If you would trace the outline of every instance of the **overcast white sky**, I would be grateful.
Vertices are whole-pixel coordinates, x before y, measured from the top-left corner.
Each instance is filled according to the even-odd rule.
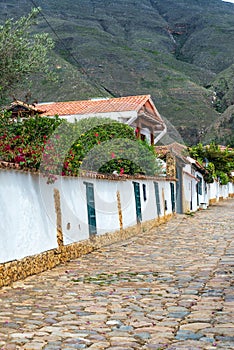
[[[234,3],[234,0],[222,0],[226,2]]]

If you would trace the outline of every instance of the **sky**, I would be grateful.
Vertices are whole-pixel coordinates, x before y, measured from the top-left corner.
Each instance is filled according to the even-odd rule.
[[[234,0],[222,0],[226,2],[234,3]]]

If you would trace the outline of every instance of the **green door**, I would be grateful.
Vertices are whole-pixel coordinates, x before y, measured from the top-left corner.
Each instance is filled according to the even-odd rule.
[[[183,170],[181,166],[177,165],[176,168],[176,177],[178,180],[176,183],[176,212],[182,214],[183,212]]]
[[[139,183],[135,182],[133,182],[134,188],[135,199],[136,211],[137,222],[140,222],[142,219],[141,206],[140,191],[140,187]]]
[[[90,235],[94,235],[97,233],[96,226],[96,216],[95,207],[94,192],[94,188],[92,183],[86,183],[85,181],[86,189],[87,208],[88,216],[89,233]]]
[[[172,210],[173,214],[175,211],[175,187],[174,183],[170,183],[171,195]]]
[[[155,196],[156,202],[157,214],[158,218],[161,214],[160,200],[159,191],[159,186],[157,182],[154,182]]]

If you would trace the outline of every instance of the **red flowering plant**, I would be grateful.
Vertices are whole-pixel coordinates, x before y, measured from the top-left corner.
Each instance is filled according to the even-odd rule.
[[[41,159],[44,148],[49,136],[61,122],[58,118],[42,118],[38,116],[21,121],[15,121],[11,119],[11,113],[2,113],[0,116],[0,160],[16,164],[17,164],[22,168],[28,168],[38,170],[40,166]]]
[[[77,123],[77,128],[79,129],[80,135],[72,145],[64,163],[63,172],[66,175],[78,175],[80,171],[91,171],[110,174],[114,173],[119,175],[128,174],[132,175],[141,173],[142,174],[152,175],[159,174],[160,170],[156,161],[156,155],[153,147],[142,141],[136,139],[134,131],[130,126],[108,119],[91,118],[82,120]]]
[[[38,170],[48,178],[48,183],[54,182],[57,175],[68,176],[78,175],[81,170],[91,170],[104,173],[133,174],[140,173],[155,174],[155,153],[150,147],[136,139],[132,128],[127,125],[114,121],[108,118],[94,118],[82,119],[80,122],[70,123],[57,117],[49,118],[37,116],[21,121],[12,121],[10,113],[5,113],[0,116],[0,159],[9,162],[18,164],[19,167],[24,168]]]
[[[89,155],[93,148],[97,148],[101,153],[103,150],[102,145],[107,142],[111,143],[114,140],[122,138],[130,140],[135,141],[134,130],[129,126],[107,118],[103,119],[93,118],[88,119],[83,119],[77,123],[80,132],[79,136],[73,144],[65,160],[63,170],[64,175],[74,174],[72,175],[79,175],[80,169],[89,171],[94,169],[92,165],[95,164],[98,159],[102,159],[102,155],[98,151],[94,158],[90,159]],[[110,154],[111,159],[115,160],[115,150],[113,146],[113,150],[107,154]],[[95,166],[95,171],[107,172],[104,169],[98,169],[97,170]]]
[[[156,155],[154,149],[145,143],[135,138],[134,139],[119,138],[108,140],[100,145],[93,147],[83,161],[82,169],[95,171],[96,172],[111,174],[116,174],[121,176],[126,174],[131,175],[142,174],[152,176],[160,174],[161,169],[156,160]]]

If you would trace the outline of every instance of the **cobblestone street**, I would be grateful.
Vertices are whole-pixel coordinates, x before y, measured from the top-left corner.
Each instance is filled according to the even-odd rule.
[[[109,349],[113,350],[142,349],[172,350],[179,349],[191,350],[202,349],[234,349],[234,200],[228,200],[190,216],[178,216],[167,223],[150,231],[142,233],[137,237],[106,247],[49,271],[30,277],[23,281],[16,282],[11,286],[0,289],[0,349],[44,349],[49,350],[67,349]]]

